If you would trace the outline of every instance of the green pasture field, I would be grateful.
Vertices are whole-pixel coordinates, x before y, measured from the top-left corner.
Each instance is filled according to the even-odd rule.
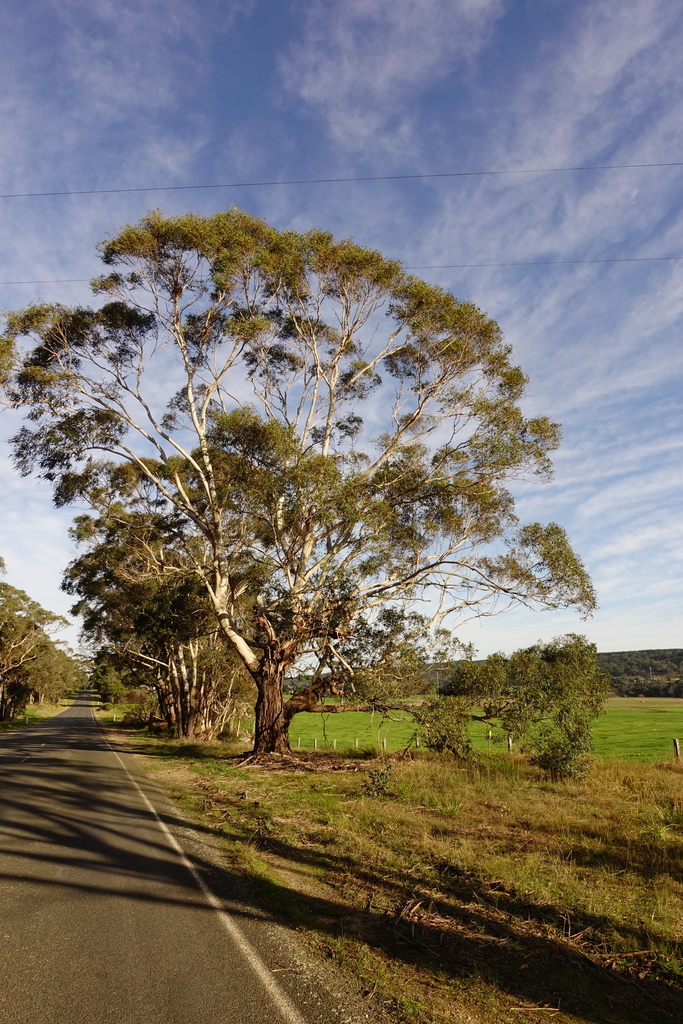
[[[598,754],[605,757],[637,759],[644,761],[654,761],[673,756],[673,738],[680,738],[683,745],[683,698],[610,698],[607,703],[607,713],[595,722],[592,729],[595,749]]]
[[[673,754],[672,738],[680,738],[683,746],[683,698],[609,698],[606,713],[596,720],[592,729],[596,754],[602,757],[636,759],[645,763],[671,758]],[[312,750],[317,740],[317,749],[343,751],[353,748],[374,753],[383,748],[389,752],[403,749],[419,732],[409,712],[392,712],[392,719],[383,719],[381,715],[352,711],[340,713],[301,713],[295,716],[290,727],[290,741],[293,749]],[[474,749],[484,750],[488,747],[485,725],[473,724],[471,733]],[[108,724],[121,720],[127,708],[118,704],[109,710],[98,712],[100,718]],[[253,721],[244,720],[241,725],[241,735],[245,740],[253,728]],[[494,740],[491,744],[492,752],[504,750]],[[18,723],[9,723],[15,727],[23,723],[23,717]]]
[[[680,738],[683,744],[683,698],[609,698],[605,715],[596,720],[592,729],[596,754],[605,757],[630,758],[646,761],[654,761],[673,756],[673,737]],[[293,719],[290,729],[290,740],[294,748],[312,749],[316,739],[318,749],[333,749],[335,739],[339,749],[354,747],[357,739],[359,749],[377,750],[385,739],[388,752],[407,746],[416,731],[410,712],[392,712],[392,720],[382,720],[380,715],[361,712],[345,712],[341,714],[319,714],[301,713]],[[486,727],[474,725],[472,729],[473,746],[478,749],[487,748]]]
[[[290,726],[290,742],[293,748],[312,749],[316,739],[318,749],[332,749],[335,739],[339,748],[355,747],[357,739],[359,748],[376,751],[386,738],[386,750],[395,750],[406,746],[416,732],[416,726],[409,712],[392,712],[392,717],[398,721],[382,719],[382,715],[350,711],[341,713],[322,714],[302,712],[294,717]]]

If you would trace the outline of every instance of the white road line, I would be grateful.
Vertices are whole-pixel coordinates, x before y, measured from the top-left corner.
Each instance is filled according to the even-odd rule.
[[[148,798],[117,752],[105,738],[107,744],[121,765],[182,862],[206,898],[208,903],[215,909],[221,923],[241,951],[253,970],[262,983],[287,1024],[306,1024],[305,1020],[300,1014],[273,978],[270,972],[256,951],[243,934],[241,930],[224,908],[221,902],[189,860],[175,837],[161,818]]]

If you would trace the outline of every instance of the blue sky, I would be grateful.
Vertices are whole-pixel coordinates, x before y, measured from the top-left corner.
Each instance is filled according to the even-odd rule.
[[[683,161],[683,7],[668,0],[337,0],[267,3],[262,0],[29,0],[4,7],[0,20],[0,193],[453,171]],[[552,485],[515,484],[522,518],[561,521],[594,577],[601,608],[586,625],[571,614],[518,612],[463,628],[481,652],[518,647],[568,630],[585,632],[604,650],[683,646],[682,261],[428,270],[419,273],[474,302],[499,321],[531,381],[527,409],[551,414],[563,423],[564,437]],[[402,259],[407,266],[683,255],[683,168],[644,169],[0,200],[0,282],[89,278],[100,270],[94,247],[105,235],[157,205],[166,212],[211,212],[236,202],[279,227],[324,227]],[[15,476],[4,441],[19,425],[13,413],[0,414],[2,501],[0,551],[9,567],[6,579],[57,612],[71,603],[59,590],[61,572],[74,553],[67,534],[73,510],[53,510],[47,485]],[[37,297],[68,302],[91,301],[87,284],[0,285],[0,307],[17,308]]]

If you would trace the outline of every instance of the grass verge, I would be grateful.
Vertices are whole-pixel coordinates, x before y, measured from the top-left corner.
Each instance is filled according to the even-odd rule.
[[[305,770],[294,770],[289,762],[241,767],[234,746],[215,744],[207,748],[137,736],[131,747],[150,756],[145,765],[202,824],[223,836],[228,863],[248,877],[265,902],[292,924],[317,951],[354,977],[374,1015],[405,1024],[438,1024],[464,1021],[487,1024],[553,1017],[558,1023],[647,1024],[683,1020],[683,774],[673,762],[654,765],[597,760],[591,778],[575,783],[548,784],[521,760],[497,754],[475,769],[427,754],[395,762],[309,753]]]
[[[0,722],[0,733],[29,727],[37,724],[61,712],[71,703],[71,699],[65,699],[56,704],[52,704],[46,702],[40,705],[29,705],[21,715],[16,718],[6,722]]]

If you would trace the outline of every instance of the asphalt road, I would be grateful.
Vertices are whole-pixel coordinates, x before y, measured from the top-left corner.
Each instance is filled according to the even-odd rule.
[[[196,852],[188,852],[182,823],[136,768],[133,759],[112,749],[93,715],[88,694],[81,694],[70,708],[40,725],[0,736],[0,1024],[286,1024],[302,1024],[350,1018],[313,999],[298,982],[284,946],[278,951],[271,927],[260,912],[238,904],[229,914],[206,881],[211,869]]]

